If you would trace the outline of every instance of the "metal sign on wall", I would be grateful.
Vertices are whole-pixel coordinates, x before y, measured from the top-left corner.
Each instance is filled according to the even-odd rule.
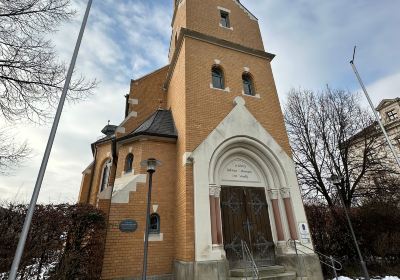
[[[135,220],[132,220],[128,219],[120,222],[119,227],[120,231],[123,232],[135,232],[137,230],[138,224]]]

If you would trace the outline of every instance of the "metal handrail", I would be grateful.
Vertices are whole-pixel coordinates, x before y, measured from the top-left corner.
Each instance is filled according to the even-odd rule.
[[[305,255],[312,255],[298,248],[297,245],[300,245],[305,248],[315,253],[319,256],[320,262],[333,269],[336,276],[336,271],[338,271],[342,270],[343,266],[339,261],[335,259],[331,256],[328,256],[313,249],[295,240],[289,239],[287,243],[296,250],[296,255],[298,251],[299,252],[303,253]],[[328,259],[331,263],[332,264],[327,263]],[[325,260],[320,259],[325,257]],[[335,267],[337,263],[338,267]],[[293,242],[294,246],[292,244]]]
[[[247,244],[244,240],[241,240],[242,249],[243,255],[243,259],[245,266],[245,276],[247,280],[247,275],[248,263],[250,264],[250,268],[252,271],[253,272],[252,279],[259,279],[259,272],[256,264],[249,248]],[[247,261],[246,255],[247,256],[249,260]]]

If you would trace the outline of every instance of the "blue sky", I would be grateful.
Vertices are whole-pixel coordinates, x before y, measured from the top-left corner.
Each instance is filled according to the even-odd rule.
[[[242,0],[243,4],[258,17],[266,50],[277,55],[272,65],[280,99],[284,104],[286,93],[292,88],[323,89],[327,83],[332,87],[360,91],[349,64],[354,44],[358,46],[356,63],[375,104],[384,98],[400,97],[400,38],[399,34],[400,18],[398,14],[400,4],[399,0],[351,0],[322,1],[312,0],[284,0],[266,1]],[[128,93],[130,80],[168,64],[167,56],[171,29],[172,0],[95,0],[92,9],[79,56],[76,70],[88,77],[96,78],[101,82],[93,95],[87,100],[78,104],[66,104],[39,199],[41,203],[58,202],[75,202],[78,196],[82,171],[92,160],[90,145],[101,135],[100,131],[107,121],[117,124],[123,120],[124,108],[124,95]],[[33,149],[33,155],[13,175],[0,177],[0,200],[28,202],[32,192],[50,127],[20,123],[13,127],[18,139],[27,141]],[[74,7],[80,12],[73,21],[60,27],[58,32],[51,35],[61,60],[69,61],[75,43],[86,2],[82,0],[73,0]]]

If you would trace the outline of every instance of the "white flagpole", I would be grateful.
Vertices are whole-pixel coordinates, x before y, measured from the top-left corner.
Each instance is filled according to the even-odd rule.
[[[386,131],[373,104],[361,78],[354,63],[354,59],[355,55],[356,47],[354,47],[353,58],[350,62],[350,63],[357,78],[361,86],[375,116],[376,120],[379,124],[381,129],[388,144],[392,152],[399,167],[400,169],[400,160],[394,148]]]
[[[29,231],[33,215],[39,194],[49,158],[62,112],[66,97],[69,87],[79,50],[91,7],[93,0],[89,0],[87,6],[76,44],[66,78],[56,113],[46,147],[32,196],[24,223],[10,272],[8,280],[16,280],[18,269],[23,253],[26,241]]]

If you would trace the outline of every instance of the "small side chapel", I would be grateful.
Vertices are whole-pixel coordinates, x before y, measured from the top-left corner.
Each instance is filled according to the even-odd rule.
[[[161,162],[153,176],[148,261],[148,279],[206,280],[229,279],[242,279],[257,270],[261,279],[323,279],[318,257],[314,253],[305,213],[297,181],[294,164],[271,68],[274,55],[265,51],[257,18],[238,0],[175,0],[169,56],[169,64],[138,79],[131,80],[130,93],[126,97],[126,108],[124,118],[118,126],[107,124],[102,131],[105,136],[92,144],[93,161],[83,172],[79,202],[95,205],[107,214],[108,226],[101,279],[141,279],[143,260],[148,185],[146,169],[139,162],[153,157]],[[135,223],[136,227],[130,232],[122,231],[119,225],[127,220]],[[302,252],[295,253],[293,239],[302,247]]]

